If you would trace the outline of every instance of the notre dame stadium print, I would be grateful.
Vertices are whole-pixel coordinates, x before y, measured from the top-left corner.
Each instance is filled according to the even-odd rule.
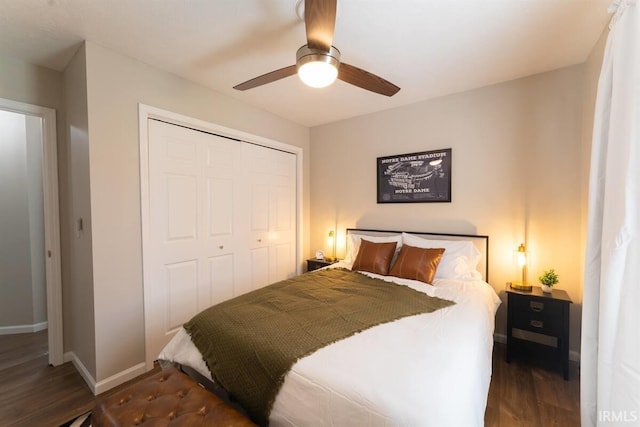
[[[436,150],[377,158],[377,203],[443,202],[451,202],[451,149]]]

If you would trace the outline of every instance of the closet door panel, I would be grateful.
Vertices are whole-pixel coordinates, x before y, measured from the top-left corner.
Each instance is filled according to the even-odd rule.
[[[270,283],[269,264],[270,266],[269,248],[265,246],[266,247],[261,247],[251,250],[251,262],[250,266],[251,278],[251,286],[249,290],[257,289],[265,286]]]
[[[227,300],[233,297],[235,280],[234,275],[235,266],[234,265],[234,254],[227,254],[208,258],[209,265],[208,286],[209,284],[211,297],[210,306]]]
[[[233,235],[234,197],[233,199],[234,184],[232,179],[220,178],[209,178],[207,182],[207,188],[208,192],[207,197],[207,217],[208,221],[207,238],[216,238]]]
[[[169,332],[175,331],[193,316],[193,312],[198,308],[198,264],[196,260],[191,260],[167,265],[165,267],[166,282],[165,280],[167,299],[167,313],[165,329]]]
[[[291,277],[293,265],[292,260],[295,255],[293,252],[293,246],[287,243],[274,245],[271,249],[271,255],[272,261],[270,264],[271,271],[270,272],[270,277],[274,282],[286,279]]]
[[[194,241],[197,237],[197,204],[198,198],[197,177],[190,175],[167,174],[165,177],[165,192],[162,202],[167,211],[166,215],[162,217],[163,227],[166,231],[166,241],[172,241],[187,240]]]
[[[251,183],[251,231],[258,236],[262,233],[269,231],[269,209],[270,205],[269,182],[269,176],[265,174],[252,173],[248,170],[248,174],[252,175],[253,180]]]

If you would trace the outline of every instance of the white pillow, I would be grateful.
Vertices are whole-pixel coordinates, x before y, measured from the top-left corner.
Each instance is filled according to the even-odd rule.
[[[360,234],[350,233],[349,234],[350,241],[344,261],[351,263],[356,259],[362,238],[365,238],[365,240],[376,243],[393,242],[397,242],[395,254],[398,253],[402,244],[402,236],[398,234],[399,235],[387,236],[372,236]]]
[[[445,251],[436,271],[435,277],[444,279],[461,280],[478,279],[482,277],[476,268],[481,258],[481,253],[471,241],[457,241],[432,239],[428,239],[407,233],[402,233],[402,239],[403,243],[412,246],[423,248],[444,248]]]

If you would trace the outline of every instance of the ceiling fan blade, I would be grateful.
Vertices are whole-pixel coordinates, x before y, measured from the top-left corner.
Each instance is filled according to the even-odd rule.
[[[232,88],[242,91],[250,89],[266,84],[288,77],[297,73],[296,64],[291,66],[285,67],[262,75],[237,85]]]
[[[336,16],[336,8],[337,0],[305,0],[305,24],[306,28],[307,44],[309,48],[319,49],[328,52],[332,44],[335,26]]]
[[[399,87],[380,77],[354,66],[341,62],[338,73],[338,79],[361,88],[383,95],[391,97],[397,93],[400,89]]]

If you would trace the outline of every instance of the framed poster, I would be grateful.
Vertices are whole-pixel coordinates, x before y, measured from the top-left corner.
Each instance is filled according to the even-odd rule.
[[[451,148],[438,150],[382,157],[377,158],[377,203],[384,203],[447,202],[451,202]]]

